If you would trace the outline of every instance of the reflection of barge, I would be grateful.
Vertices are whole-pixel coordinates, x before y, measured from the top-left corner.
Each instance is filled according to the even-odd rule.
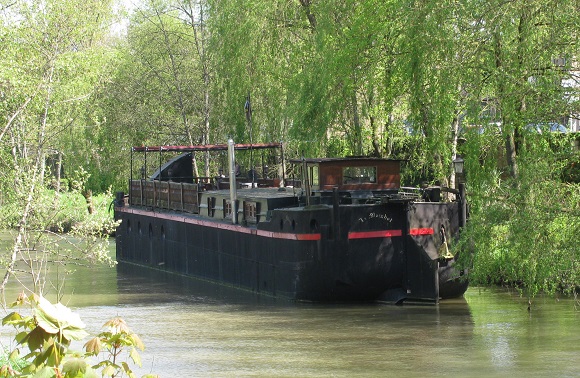
[[[234,175],[234,150],[249,149],[249,145],[236,145],[229,141],[230,177],[215,177],[210,183],[192,176],[192,153],[198,151],[218,151],[228,149],[228,145],[177,147],[135,147],[133,151],[148,153],[159,152],[177,152],[182,154],[160,166],[156,173],[148,179],[130,180],[130,195],[117,197],[114,216],[122,221],[117,231],[117,260],[197,277],[272,296],[311,301],[421,301],[436,302],[441,298],[461,296],[467,288],[467,281],[452,267],[455,259],[449,252],[448,243],[456,239],[460,224],[465,221],[464,198],[457,202],[440,202],[441,190],[435,187],[412,193],[400,189],[400,161],[371,158],[307,159],[292,162],[301,167],[303,180],[293,180],[293,187],[284,187],[285,177],[241,180]],[[276,144],[251,145],[252,149],[282,147]]]

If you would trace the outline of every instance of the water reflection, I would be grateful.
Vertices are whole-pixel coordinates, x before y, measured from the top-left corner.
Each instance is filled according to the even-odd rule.
[[[482,362],[488,361],[488,374],[499,376],[507,375],[541,377],[547,376],[572,377],[578,376],[577,368],[580,364],[580,346],[577,341],[580,328],[580,313],[574,310],[573,300],[564,298],[560,299],[545,297],[539,297],[534,300],[531,313],[527,309],[527,300],[508,290],[484,290],[473,288],[467,297],[474,318],[474,339],[479,347]]]
[[[392,372],[433,375],[435,371],[445,374],[454,371],[458,373],[468,366],[468,359],[457,354],[470,349],[474,326],[469,306],[465,299],[450,301],[440,306],[388,306],[376,304],[319,304],[299,303],[259,296],[250,293],[197,280],[142,268],[122,263],[117,270],[117,288],[120,308],[131,325],[142,333],[146,345],[154,350],[153,355],[144,356],[144,366],[154,366],[153,370],[171,376],[255,376],[367,376],[384,375]],[[450,359],[454,361],[454,366],[448,367]]]
[[[521,376],[540,377],[554,375],[559,377],[576,376],[580,365],[580,347],[578,340],[580,328],[579,313],[574,310],[572,299],[537,298],[530,314],[527,310],[527,301],[508,291],[470,288],[464,298],[444,302],[437,306],[396,306],[373,304],[320,304],[298,303],[264,297],[202,281],[121,263],[116,269],[98,267],[77,269],[64,286],[70,294],[63,299],[78,312],[92,334],[97,333],[104,322],[114,316],[122,316],[142,338],[147,348],[142,354],[143,367],[135,370],[139,375],[153,371],[164,377],[249,376],[334,376],[338,377],[365,376]],[[10,330],[2,327],[2,342],[7,340]]]

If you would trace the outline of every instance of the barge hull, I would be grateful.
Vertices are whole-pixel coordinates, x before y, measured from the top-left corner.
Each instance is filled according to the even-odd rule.
[[[350,218],[352,228],[335,230],[332,226],[332,207],[319,207],[312,211],[274,211],[270,222],[263,222],[260,228],[235,225],[184,214],[129,207],[116,207],[116,217],[122,221],[117,231],[117,260],[195,277],[265,295],[307,301],[422,301],[435,302],[447,292],[460,292],[456,284],[441,281],[439,275],[450,263],[441,264],[436,247],[439,243],[435,230],[445,223],[451,230],[455,211],[453,205],[415,204],[410,208],[407,204],[386,204],[381,205],[341,207],[339,219]],[[292,232],[275,231],[280,219],[290,218],[295,228]],[[311,225],[314,216],[318,227],[302,229],[299,225]],[[433,219],[427,225],[424,219]],[[423,219],[419,225],[415,219]]]

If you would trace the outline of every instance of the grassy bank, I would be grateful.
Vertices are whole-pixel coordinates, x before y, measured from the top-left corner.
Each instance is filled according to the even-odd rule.
[[[31,230],[46,231],[57,233],[66,233],[78,231],[91,235],[111,235],[114,231],[114,225],[112,203],[114,197],[111,192],[94,195],[87,195],[77,191],[57,192],[51,189],[43,189],[37,196],[31,215],[27,220],[27,228]],[[22,213],[20,202],[16,200],[3,203],[0,224],[0,228],[11,229],[18,227]]]

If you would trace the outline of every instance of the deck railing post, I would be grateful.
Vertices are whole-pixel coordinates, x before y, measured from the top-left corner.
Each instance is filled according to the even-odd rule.
[[[140,205],[143,206],[144,204],[144,199],[145,201],[144,194],[143,179],[142,179],[139,181],[140,185],[140,199],[141,197]]]
[[[237,196],[236,187],[235,156],[235,147],[233,139],[228,139],[228,153],[229,167],[230,189],[230,197],[232,216],[232,223],[237,225]]]
[[[183,190],[184,185],[182,181],[180,184],[180,195],[181,211],[184,211],[185,208],[184,203],[184,188]]]
[[[155,182],[155,180],[152,181],[153,185],[153,208],[157,207],[157,190]]]

